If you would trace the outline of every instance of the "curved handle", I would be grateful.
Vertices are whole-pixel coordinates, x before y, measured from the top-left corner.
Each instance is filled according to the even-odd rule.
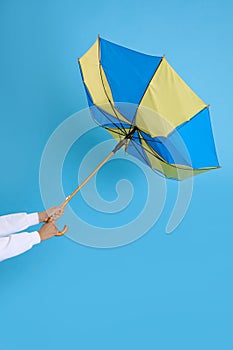
[[[63,236],[68,230],[69,228],[66,224],[63,228],[63,230],[58,232],[59,233],[54,236]],[[50,223],[48,222],[52,222],[51,218],[48,218],[47,222]]]
[[[67,231],[69,227],[66,225],[65,225],[62,231],[59,231],[58,234],[54,235],[57,236],[63,236]]]

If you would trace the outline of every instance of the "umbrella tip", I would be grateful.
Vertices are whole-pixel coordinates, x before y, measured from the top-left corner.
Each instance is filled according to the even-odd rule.
[[[162,58],[165,58],[166,54],[165,55],[164,53]]]
[[[98,34],[98,39],[100,39],[100,34]]]

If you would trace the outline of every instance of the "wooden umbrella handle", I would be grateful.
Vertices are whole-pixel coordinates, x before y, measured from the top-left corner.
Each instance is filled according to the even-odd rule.
[[[63,230],[58,232],[59,233],[55,235],[57,236],[64,236],[62,235],[66,234],[67,231],[69,227],[66,225],[63,227]]]
[[[135,126],[134,128],[124,139],[119,142],[116,146],[105,158],[92,172],[73,192],[69,195],[61,205],[61,207],[63,207],[64,208],[69,202],[81,189],[98,171],[120,148],[126,143],[127,139],[130,139],[132,136],[135,130]],[[62,231],[61,231],[55,236],[63,236],[67,231],[69,226],[65,225]],[[48,222],[51,222],[51,219],[48,219]]]
[[[81,189],[98,171],[114,154],[116,152],[112,151],[107,156],[92,172],[75,190],[69,195],[61,205],[64,208],[69,202]]]
[[[63,207],[64,208],[69,202],[81,189],[97,172],[114,154],[115,153],[113,150],[112,152],[108,154],[108,155],[93,171],[75,190],[69,195],[61,205],[61,207]],[[65,225],[62,231],[55,235],[58,236],[63,236],[67,231],[69,226]],[[48,222],[51,222],[51,219],[48,219]]]

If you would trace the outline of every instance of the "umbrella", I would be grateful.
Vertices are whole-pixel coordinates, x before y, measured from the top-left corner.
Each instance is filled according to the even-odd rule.
[[[108,41],[99,36],[91,48],[78,60],[89,107],[93,118],[98,124],[109,132],[118,142],[113,150],[72,194],[68,196],[62,205],[67,205],[70,200],[111,157],[121,148],[125,148],[126,152],[136,157],[163,176],[170,179],[181,180],[219,167],[213,136],[210,119],[209,105],[202,101],[180,77],[166,60],[165,56],[152,56],[135,51]]]

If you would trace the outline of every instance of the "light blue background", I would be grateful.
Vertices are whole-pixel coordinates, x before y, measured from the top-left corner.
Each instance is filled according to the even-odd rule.
[[[0,350],[33,349],[161,349],[233,349],[232,330],[233,293],[232,224],[232,116],[233,6],[231,1],[224,0],[170,1],[84,1],[64,0],[52,1],[0,0],[0,56],[1,170],[0,174],[1,214],[22,211],[43,210],[39,187],[39,165],[43,149],[51,133],[67,117],[86,106],[86,100],[76,60],[95,40],[98,33],[107,39],[143,52],[156,55],[166,53],[168,60],[202,98],[211,105],[211,112],[216,144],[222,169],[197,177],[191,205],[185,219],[175,233],[169,236],[164,231],[170,209],[168,205],[157,225],[141,239],[130,245],[118,249],[99,250],[81,246],[65,238],[51,240],[35,247],[28,253],[0,264]],[[140,183],[140,176],[132,175],[132,181]]]

